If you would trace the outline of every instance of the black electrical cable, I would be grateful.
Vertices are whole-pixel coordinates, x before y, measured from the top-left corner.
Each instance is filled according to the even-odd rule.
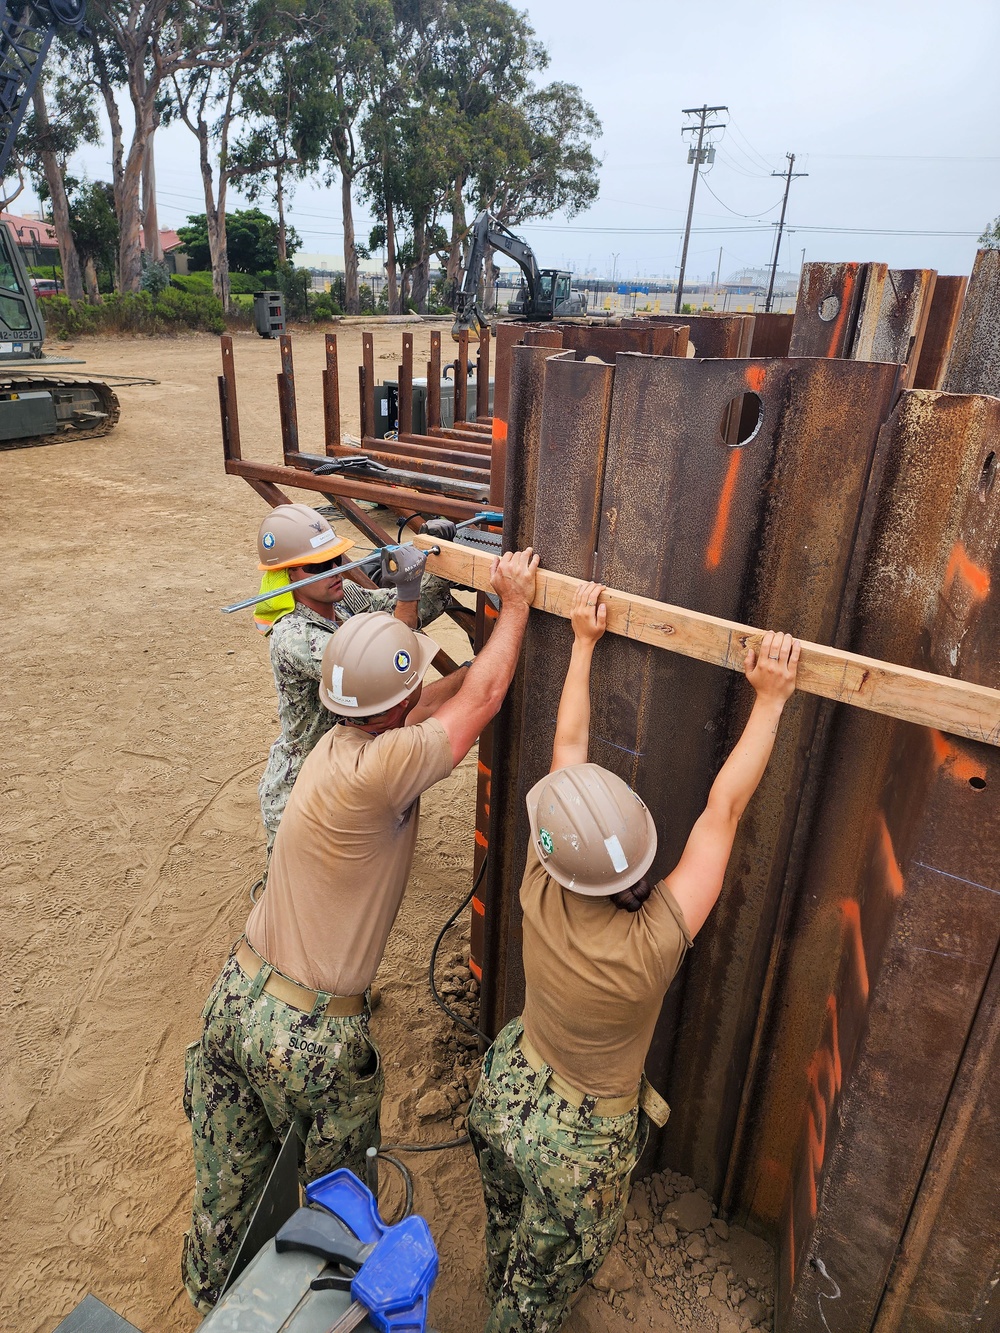
[[[437,1143],[419,1145],[397,1144],[389,1145],[393,1152],[420,1153],[457,1148],[470,1142],[469,1134],[465,1134],[455,1139]]]
[[[403,1209],[400,1215],[393,1224],[397,1223],[410,1215],[412,1211],[414,1198],[414,1191],[412,1177],[407,1167],[390,1152],[380,1149],[377,1154],[378,1160],[388,1162],[400,1172],[405,1186],[405,1199]]]
[[[437,989],[435,981],[435,968],[438,951],[445,935],[471,901],[483,878],[488,862],[488,854],[483,859],[479,871],[469,892],[444,925],[438,935],[431,952],[428,976],[431,993],[436,1004],[457,1024],[472,1034],[487,1042],[491,1041],[489,1036],[476,1026],[455,1012],[444,1002]]]
[[[418,511],[404,516],[399,519],[397,526],[397,545],[401,544],[403,531],[407,524],[414,518],[423,517],[422,513]]]

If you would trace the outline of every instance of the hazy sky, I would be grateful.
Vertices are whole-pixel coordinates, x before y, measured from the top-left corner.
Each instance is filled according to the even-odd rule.
[[[589,210],[571,221],[559,217],[523,227],[542,264],[618,276],[675,275],[691,180],[681,108],[727,104],[729,128],[712,136],[718,148],[713,169],[699,182],[688,268],[689,280],[710,277],[723,248],[722,274],[769,261],[783,184],[769,173],[784,170],[786,151],[809,176],[793,182],[780,267],[798,269],[804,247],[807,260],[883,260],[894,266],[969,272],[982,227],[1000,213],[1000,7],[995,0],[838,0],[820,5],[809,0],[718,0],[713,4],[665,4],[644,0],[529,0],[527,15],[552,56],[544,78],[578,83],[603,122],[601,196]],[[203,208],[194,137],[181,125],[156,137],[160,225],[175,225]],[[308,254],[339,255],[341,244],[339,189],[299,185],[288,212]],[[85,150],[75,164],[93,178],[110,179],[107,144]],[[366,234],[369,223],[359,215],[358,234]]]

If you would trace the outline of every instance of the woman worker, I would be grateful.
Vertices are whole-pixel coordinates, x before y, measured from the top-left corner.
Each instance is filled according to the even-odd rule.
[[[482,1173],[486,1209],[487,1295],[492,1307],[485,1333],[556,1333],[575,1294],[598,1270],[616,1237],[628,1197],[629,1180],[649,1130],[638,1106],[645,1059],[665,992],[719,895],[738,823],[766,768],[785,701],[793,694],[800,646],[789,634],[765,633],[759,654],[748,650],[744,670],[757,695],[745,729],[712,785],[706,808],[694,825],[677,867],[662,881],[652,885],[644,878],[656,851],[656,831],[647,808],[621,779],[588,761],[591,663],[595,644],[605,631],[607,608],[599,603],[602,584],[581,585],[572,610],[574,643],[557,716],[551,771],[527,793],[531,837],[521,889],[525,1001],[522,1015],[507,1025],[488,1052],[467,1123]]]

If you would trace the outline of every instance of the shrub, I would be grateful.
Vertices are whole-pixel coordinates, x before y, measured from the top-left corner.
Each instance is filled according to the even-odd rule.
[[[321,292],[312,300],[311,312],[313,319],[319,321],[328,320],[343,314],[343,309],[335,299],[332,292]]]
[[[188,330],[222,333],[226,330],[221,304],[214,296],[181,292],[171,286],[155,296],[146,291],[106,296],[100,305],[79,304],[74,307],[64,295],[45,298],[43,312],[51,334],[63,338],[72,337],[87,333],[112,332],[153,335]]]

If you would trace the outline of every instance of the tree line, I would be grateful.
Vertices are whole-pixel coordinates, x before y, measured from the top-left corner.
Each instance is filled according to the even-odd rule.
[[[359,260],[384,250],[389,312],[427,308],[432,258],[438,258],[452,287],[457,282],[470,218],[485,207],[509,227],[562,210],[572,216],[597,198],[599,164],[592,147],[602,130],[594,110],[574,83],[541,81],[549,58],[525,16],[505,0],[239,0],[90,0],[87,34],[55,43],[11,162],[3,207],[14,202],[27,174],[38,182],[58,237],[66,293],[72,301],[97,293],[97,269],[103,261],[121,292],[139,291],[147,265],[162,263],[156,202],[155,142],[160,127],[181,122],[195,140],[204,197],[204,228],[214,293],[230,308],[227,219],[230,189],[276,213],[279,262],[288,258],[288,212],[296,186],[307,179],[339,186],[346,312],[359,311]],[[104,107],[111,134],[112,182],[79,182],[66,169],[79,145],[98,139],[98,106]],[[377,223],[367,238],[356,236],[355,209],[361,204]]]

